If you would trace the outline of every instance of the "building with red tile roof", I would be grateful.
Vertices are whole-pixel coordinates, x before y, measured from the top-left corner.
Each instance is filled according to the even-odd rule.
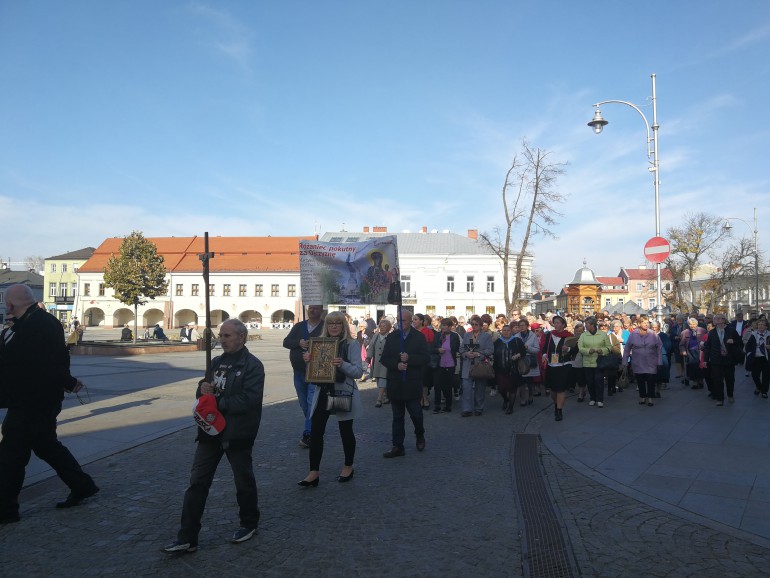
[[[293,321],[299,311],[299,241],[317,239],[316,235],[304,237],[209,237],[209,251],[214,255],[209,261],[210,274],[209,285],[212,324],[217,325],[228,318],[235,317],[246,323],[287,323]],[[204,325],[205,301],[200,254],[204,253],[204,237],[149,237],[164,260],[169,286],[168,294],[139,307],[139,327],[149,327],[159,323],[167,330],[189,324]],[[115,299],[112,290],[104,285],[103,272],[111,256],[118,254],[123,238],[107,238],[78,270],[79,288],[75,309],[85,326],[115,327],[133,322],[133,308]]]

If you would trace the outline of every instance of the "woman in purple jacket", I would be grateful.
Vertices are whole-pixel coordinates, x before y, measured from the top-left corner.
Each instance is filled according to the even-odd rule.
[[[662,363],[662,344],[660,338],[650,328],[649,319],[643,318],[637,331],[632,332],[629,337],[624,350],[623,363],[624,369],[627,365],[629,357],[632,369],[638,386],[641,405],[653,406],[652,400],[655,396],[655,385],[658,368]]]

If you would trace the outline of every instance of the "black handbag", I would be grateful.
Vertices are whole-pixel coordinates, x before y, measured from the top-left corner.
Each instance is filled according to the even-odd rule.
[[[520,376],[524,376],[528,374],[531,369],[531,365],[529,360],[527,356],[521,356],[517,361],[516,365],[517,371]]]
[[[596,365],[597,369],[608,370],[614,369],[618,369],[621,364],[622,359],[621,356],[613,353],[606,355],[599,355],[597,359],[597,363]]]

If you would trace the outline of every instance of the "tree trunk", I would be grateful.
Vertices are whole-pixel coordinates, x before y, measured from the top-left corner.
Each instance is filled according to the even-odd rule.
[[[135,309],[134,327],[133,340],[133,344],[137,344],[138,327],[137,329],[138,317],[138,303],[134,303]]]

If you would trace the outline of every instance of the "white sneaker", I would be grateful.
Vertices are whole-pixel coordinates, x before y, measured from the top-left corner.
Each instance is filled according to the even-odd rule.
[[[603,402],[599,401],[598,403],[597,401],[597,407],[601,408],[605,407],[604,406]]]
[[[588,405],[591,406],[597,405],[595,404],[597,403],[593,400],[591,400]]]

